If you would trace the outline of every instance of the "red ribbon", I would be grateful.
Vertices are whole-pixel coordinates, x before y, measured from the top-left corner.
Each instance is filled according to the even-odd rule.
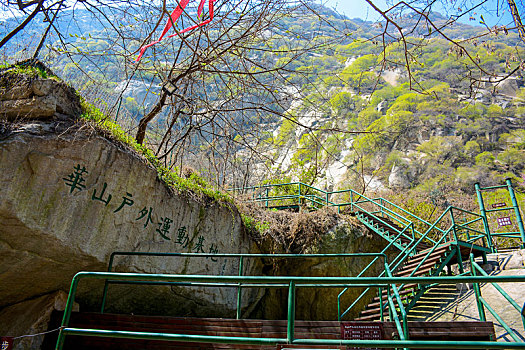
[[[156,44],[163,40],[164,36],[178,19],[182,14],[184,10],[187,5],[191,0],[181,0],[179,4],[175,10],[171,13],[170,17],[167,22],[161,35],[158,40],[142,47],[141,47],[139,55],[136,60],[136,62],[139,62],[147,48]],[[168,38],[185,33],[192,30],[205,25],[209,23],[213,20],[214,15],[214,11],[213,4],[215,0],[209,0],[209,17],[207,20],[186,28],[181,31],[171,35]],[[206,0],[201,0],[197,12],[200,19]]]

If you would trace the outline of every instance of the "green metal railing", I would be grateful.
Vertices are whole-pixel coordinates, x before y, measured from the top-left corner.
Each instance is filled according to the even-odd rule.
[[[251,194],[250,201],[263,203],[266,208],[299,207],[310,204],[310,208],[315,209],[322,207],[334,207],[340,210],[348,206],[351,212],[360,212],[372,217],[377,221],[383,223],[394,231],[397,236],[401,231],[406,238],[413,241],[424,235],[427,242],[435,244],[435,237],[439,237],[453,225],[456,234],[465,235],[467,241],[472,242],[479,240],[485,240],[484,245],[492,249],[492,242],[484,226],[484,216],[467,210],[452,206],[446,209],[444,213],[448,212],[451,218],[444,218],[442,214],[433,224],[429,222],[384,198],[370,198],[351,189],[328,192],[300,182],[278,184],[269,184],[244,188],[234,188],[229,191],[236,193]],[[346,195],[350,201],[335,202],[332,198],[338,195]],[[363,217],[359,217],[365,224],[389,240],[384,233],[370,226]],[[400,226],[400,230],[381,219],[386,218]],[[461,222],[457,218],[462,215],[472,216],[472,218]],[[445,224],[446,227],[440,227],[440,225]],[[394,244],[399,248],[400,244]]]
[[[392,261],[389,266],[390,270],[394,271],[403,266],[409,257],[417,253],[421,245],[425,242],[433,246],[431,250],[412,272],[412,277],[432,254],[438,245],[447,244],[456,244],[460,241],[470,244],[477,244],[480,249],[486,248],[486,252],[493,251],[492,242],[490,231],[486,230],[486,216],[456,207],[450,206],[432,223],[420,218],[401,207],[383,198],[370,198],[351,189],[328,192],[300,182],[279,184],[269,184],[241,189],[233,189],[234,192],[252,192],[251,201],[264,203],[266,208],[277,207],[300,207],[305,204],[314,209],[321,207],[335,207],[339,209],[350,206],[350,211],[356,213],[359,220],[368,227],[386,239],[389,243],[382,253],[392,246],[396,247],[401,251]],[[347,289],[343,290],[338,297],[338,314],[339,320],[355,307],[370,290],[368,287],[345,311],[341,312],[341,299]],[[338,195],[346,195],[350,200],[336,203],[332,198]],[[381,302],[382,320],[384,307],[388,304],[388,300]],[[461,254],[457,254],[458,260],[462,261]],[[447,260],[451,259],[453,255],[448,255]],[[439,267],[435,273],[441,272]],[[368,270],[364,269],[360,276]],[[278,204],[273,207],[272,203]]]
[[[368,270],[377,260],[382,258],[385,271],[389,268],[386,254],[384,252],[378,253],[343,253],[321,254],[260,254],[238,253],[217,254],[197,253],[168,253],[146,252],[135,252],[124,251],[120,252],[113,252],[110,256],[108,267],[108,273],[112,272],[115,259],[118,256],[155,257],[188,258],[231,258],[238,259],[238,276],[244,276],[244,261],[247,259],[261,259],[265,258],[278,259],[294,259],[303,258],[310,259],[314,258],[318,259],[351,258],[374,258],[363,271]],[[109,286],[111,284],[122,284],[119,281],[105,280],[100,312],[104,313],[106,305]],[[242,288],[247,286],[240,284],[237,287],[236,319],[241,319]],[[180,286],[196,286],[194,285],[177,282],[173,283],[169,281],[168,285],[173,284]],[[151,284],[162,285],[167,283],[151,282],[139,282],[139,284]],[[133,284],[134,282],[125,281],[124,284]]]
[[[420,348],[447,348],[464,349],[487,348],[502,349],[525,348],[525,343],[520,341],[512,342],[476,341],[416,341],[407,339],[408,332],[404,314],[402,326],[397,315],[396,306],[389,292],[389,298],[390,308],[401,340],[351,340],[329,339],[301,339],[295,338],[295,317],[296,289],[301,288],[323,288],[358,287],[366,285],[384,288],[391,288],[399,304],[400,298],[395,284],[406,283],[433,284],[477,283],[506,283],[525,282],[525,276],[459,276],[437,277],[326,277],[232,276],[173,275],[161,274],[115,273],[103,272],[80,272],[74,276],[65,309],[62,324],[56,346],[56,350],[63,348],[66,337],[70,335],[135,339],[234,344],[257,344],[262,345],[295,344],[338,345],[375,347]],[[207,284],[217,287],[230,287],[235,288],[240,284],[264,288],[288,288],[287,325],[286,338],[245,337],[217,336],[124,331],[76,328],[68,327],[79,282],[85,279],[89,279],[144,283],[185,283],[189,285],[201,286]],[[397,307],[403,312],[402,306],[401,302]],[[386,265],[385,270],[389,271]]]
[[[476,235],[468,235],[468,241],[474,242],[481,239],[486,246],[488,241],[484,240],[484,236],[479,234],[480,232],[471,228],[465,224],[457,224],[452,219],[452,225],[445,231],[438,229],[442,234],[440,238],[436,241],[432,240],[433,246],[425,256],[413,270],[409,277],[414,275],[418,271],[419,267],[423,266],[427,260],[438,247],[446,243],[451,243],[459,241],[458,233],[462,231],[473,231]],[[415,251],[419,244],[424,241],[431,232],[434,232],[435,227],[449,214],[453,218],[454,209],[473,215],[478,215],[455,207],[450,206],[417,240],[415,239],[402,250],[393,260],[389,265],[390,271],[395,271],[402,266]],[[339,314],[340,319],[350,312],[365,295],[370,290],[367,289],[343,312]],[[342,295],[347,291],[343,290],[338,297],[338,309],[341,309],[340,303]],[[466,224],[472,224],[482,219],[479,215],[475,220],[471,220]],[[440,273],[444,266],[440,266],[435,273]],[[457,254],[459,262],[461,260],[461,254]],[[383,303],[381,303],[381,311],[384,311]],[[453,255],[449,255],[446,259],[450,260]],[[404,285],[400,285],[400,289],[404,287]],[[383,313],[380,318],[384,318]],[[422,289],[426,286],[420,286]]]
[[[265,207],[283,208],[288,207],[300,208],[305,205],[311,209],[316,209],[328,206],[339,208],[350,207],[350,212],[360,211],[380,217],[387,217],[398,224],[403,228],[410,226],[407,232],[416,237],[427,231],[432,224],[384,198],[377,198],[371,199],[351,189],[335,191],[327,191],[299,182],[272,184],[242,188],[234,188],[229,191],[236,193],[251,193],[251,201],[264,203]],[[457,213],[476,216],[461,223],[452,211],[450,211],[450,219],[446,220],[456,226],[456,229],[467,236],[467,243],[480,239],[486,240],[486,245],[494,253],[493,237],[519,238],[521,242],[521,246],[525,249],[525,230],[518,203],[513,188],[511,180],[507,179],[505,185],[481,188],[479,184],[474,184],[480,208],[480,215],[457,207],[453,207]],[[514,211],[518,228],[518,232],[509,232],[491,233],[487,217],[488,213],[507,210]],[[486,209],[483,200],[482,192],[495,189],[506,189],[509,193],[512,205],[504,208]],[[349,200],[341,202],[335,202],[335,196],[347,196]],[[434,231],[443,233],[447,228],[434,227]],[[426,239],[430,241],[435,238],[428,234]]]
[[[525,230],[519,206],[512,184],[511,179],[506,179],[506,185],[492,186],[482,188],[477,182],[474,186],[476,191],[481,214],[484,219],[484,229],[491,242],[493,237],[502,237],[520,239],[522,248],[525,248]],[[500,212],[503,211],[513,211],[516,218],[518,229],[518,231],[512,232],[507,232],[491,233],[490,226],[487,218],[487,214],[493,212]],[[483,191],[496,190],[498,189],[504,189],[508,191],[512,205],[508,206],[490,209],[486,209],[483,197]]]
[[[476,284],[474,289],[481,322],[486,320],[484,308],[488,310],[498,322],[516,342],[521,341],[519,335],[513,330],[507,324],[494,310],[482,296],[480,286]],[[491,282],[491,284],[507,301],[520,315],[524,329],[525,331],[525,317],[523,313],[524,308],[521,308],[516,301],[509,296],[496,282]],[[473,254],[470,254],[471,274],[473,276],[480,274],[482,276],[489,276],[480,265],[475,262]]]

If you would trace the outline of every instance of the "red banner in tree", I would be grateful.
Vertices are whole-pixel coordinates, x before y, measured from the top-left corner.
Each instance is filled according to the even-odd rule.
[[[148,48],[158,43],[163,40],[166,34],[172,27],[183,13],[190,0],[181,0],[179,4],[175,10],[171,14],[169,19],[165,26],[161,35],[158,40],[145,46],[141,47],[139,55],[136,60],[136,62],[140,61],[140,60],[147,48]],[[185,33],[192,30],[205,25],[209,23],[213,20],[214,15],[214,11],[213,4],[215,0],[208,0],[209,8],[209,17],[208,19],[194,25],[186,28],[181,31],[171,35],[168,38]],[[199,19],[200,19],[206,0],[201,0],[199,4],[197,14]]]

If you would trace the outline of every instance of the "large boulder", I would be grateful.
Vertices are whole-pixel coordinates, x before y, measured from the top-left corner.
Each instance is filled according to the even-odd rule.
[[[81,113],[80,99],[74,90],[65,83],[61,81],[44,68],[31,66],[15,66],[0,70],[0,119],[16,120],[61,118],[68,117],[79,117]],[[20,74],[21,69],[26,74]]]
[[[389,187],[395,189],[406,189],[410,188],[410,180],[406,172],[406,167],[400,165],[394,164],[389,175],[388,179]]]
[[[152,252],[257,253],[255,245],[243,231],[240,215],[234,206],[204,197],[200,200],[194,199],[191,194],[174,191],[159,180],[156,170],[129,148],[102,135],[88,125],[40,122],[16,128],[12,125],[0,138],[0,308],[58,290],[67,290],[74,274],[81,270],[106,271],[110,254],[115,251]],[[179,315],[203,314],[232,316],[236,305],[236,291],[232,289],[110,286],[108,309],[130,312],[151,312]],[[214,258],[186,258],[126,257],[118,256],[115,261],[114,270],[152,273],[238,275],[238,259]],[[85,281],[80,284],[78,302],[86,309],[98,309],[103,285],[94,281]],[[246,274],[258,274],[256,262],[250,261],[245,264]],[[243,299],[245,307],[252,302],[257,292],[247,291]]]
[[[58,332],[58,330],[48,330],[48,326],[51,321],[53,311],[64,311],[67,299],[67,295],[64,291],[59,291],[51,294],[45,295],[4,308],[0,312],[0,334],[9,336],[15,338],[13,345],[13,349],[18,350],[37,350],[41,348],[45,335],[51,332]],[[78,311],[78,304],[74,304],[74,311]]]

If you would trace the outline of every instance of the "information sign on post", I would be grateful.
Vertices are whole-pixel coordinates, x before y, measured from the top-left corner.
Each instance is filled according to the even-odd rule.
[[[383,333],[383,323],[363,322],[341,322],[341,338],[345,340],[380,340],[384,338]],[[365,348],[372,350],[380,350],[377,348]],[[347,349],[356,349],[350,347]],[[361,347],[358,349],[366,349]]]
[[[506,207],[506,203],[502,202],[503,203],[496,203],[492,204],[492,208],[497,208]]]
[[[506,216],[508,217],[505,217],[497,218],[497,222],[499,227],[507,226],[512,225],[512,223],[510,217]]]

